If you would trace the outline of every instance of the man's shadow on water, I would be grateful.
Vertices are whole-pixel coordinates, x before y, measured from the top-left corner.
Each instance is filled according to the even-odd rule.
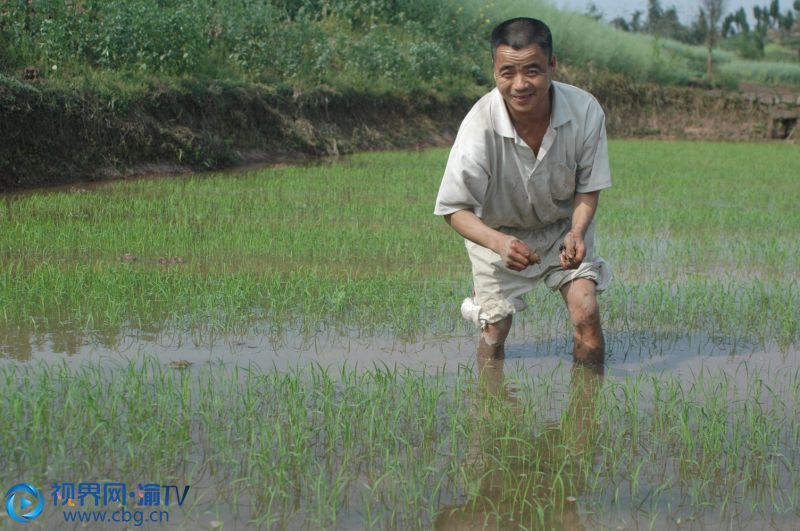
[[[469,485],[469,498],[459,504],[441,507],[434,522],[434,528],[441,530],[501,529],[511,528],[583,530],[578,511],[578,504],[585,486],[583,469],[596,461],[598,424],[595,414],[596,401],[604,379],[604,366],[572,365],[567,403],[558,421],[548,421],[539,426],[525,426],[522,419],[531,417],[524,414],[523,405],[505,383],[503,359],[482,356],[479,348],[477,384],[472,401],[472,427],[468,450],[463,463],[464,474]]]

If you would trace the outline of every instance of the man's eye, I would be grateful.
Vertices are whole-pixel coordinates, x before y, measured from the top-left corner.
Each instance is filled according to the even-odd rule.
[[[538,75],[541,72],[537,69],[530,69],[527,71],[527,75],[532,76]]]

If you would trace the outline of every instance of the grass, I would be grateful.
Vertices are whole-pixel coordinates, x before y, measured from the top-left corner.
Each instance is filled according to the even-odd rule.
[[[725,75],[739,80],[767,84],[797,85],[800,84],[800,65],[796,62],[776,61],[772,62],[768,61],[738,61],[721,65],[720,70]]]
[[[460,239],[430,212],[447,154],[443,149],[416,152],[360,154],[334,164],[264,169],[235,175],[210,175],[119,182],[90,189],[8,196],[0,206],[4,229],[0,235],[0,297],[3,301],[0,322],[6,331],[21,330],[34,334],[62,324],[89,334],[159,323],[176,328],[226,334],[265,321],[276,331],[292,327],[313,331],[321,327],[381,331],[405,336],[444,333],[463,326],[457,312],[458,301],[470,291],[468,266]],[[791,146],[710,143],[615,141],[611,145],[615,186],[603,194],[598,215],[600,253],[611,263],[617,280],[601,304],[608,330],[664,332],[697,330],[768,343],[793,344],[799,335],[794,311],[798,304],[798,225],[791,198],[798,155]],[[565,314],[560,300],[534,293],[536,311],[522,314],[519,321],[544,338],[563,329]]]
[[[25,68],[33,65],[50,85],[66,92],[77,86],[101,93],[117,85],[123,94],[140,94],[149,79],[225,79],[309,91],[323,84],[338,90],[400,94],[433,93],[443,96],[477,94],[491,82],[488,35],[494,25],[507,18],[534,13],[553,28],[556,52],[562,64],[578,69],[589,67],[588,77],[593,78],[598,70],[620,73],[632,80],[684,85],[705,75],[705,49],[701,46],[689,46],[647,35],[622,32],[578,13],[559,10],[543,0],[504,2],[454,2],[449,0],[401,1],[377,0],[370,2],[301,0],[254,2],[247,0],[229,1],[222,10],[216,1],[167,2],[148,0],[89,2],[74,5],[54,0],[39,0],[34,8],[24,3],[9,3],[0,13],[0,72],[20,79]],[[770,76],[756,74],[756,67],[737,63],[732,52],[715,51],[716,60],[737,65],[729,67],[731,84],[744,80],[798,84],[790,68],[769,66]],[[784,57],[771,48],[767,57]],[[750,72],[749,78],[735,77]]]
[[[795,63],[800,62],[800,55],[797,51],[785,46],[775,43],[767,43],[764,48],[764,53],[766,61],[783,62],[793,62]]]
[[[0,425],[1,482],[113,481],[192,485],[186,506],[172,509],[170,525],[192,529],[218,521],[247,528],[444,528],[480,522],[490,526],[537,529],[585,523],[588,527],[657,526],[710,522],[758,526],[765,522],[792,522],[800,516],[800,374],[790,360],[787,369],[742,363],[723,370],[702,367],[690,373],[614,373],[615,352],[606,376],[581,367],[535,365],[524,371],[479,363],[479,378],[469,366],[423,373],[394,366],[311,365],[283,371],[216,362],[173,371],[151,355],[99,364],[0,363],[0,395],[7,397]],[[55,330],[67,330],[78,344],[87,333],[107,345],[127,329],[189,330],[208,339],[257,325],[276,335],[297,328],[312,336],[327,329],[418,338],[468,330],[456,313],[459,300],[469,292],[469,270],[461,240],[431,211],[447,151],[436,149],[413,152],[361,154],[331,163],[224,174],[122,181],[89,187],[4,196],[0,206],[0,337],[10,358],[30,356],[31,345]],[[698,332],[726,343],[749,342],[792,349],[797,343],[799,223],[792,204],[798,153],[792,145],[627,141],[610,143],[615,186],[602,194],[598,214],[599,249],[615,270],[615,281],[600,303],[606,333],[681,338]],[[567,335],[566,315],[559,297],[537,290],[531,295],[532,309],[517,316],[514,336],[546,340]],[[38,525],[56,527],[61,516],[49,507]]]
[[[732,374],[703,371],[689,379],[673,375],[604,376],[583,367],[503,373],[501,367],[484,366],[477,381],[469,369],[454,377],[379,366],[369,368],[308,366],[288,372],[212,365],[181,371],[162,368],[158,360],[147,357],[111,368],[31,365],[7,365],[0,368],[0,390],[8,399],[0,425],[4,434],[2,482],[8,485],[24,479],[40,486],[52,481],[92,481],[105,477],[131,484],[148,481],[192,486],[186,508],[172,510],[170,524],[190,528],[232,510],[249,527],[333,527],[347,523],[360,528],[444,528],[466,522],[488,522],[539,529],[578,519],[595,526],[622,521],[669,522],[675,519],[741,521],[800,517],[800,376],[790,371],[773,374],[741,368]],[[43,525],[57,523],[62,516],[48,505]]]

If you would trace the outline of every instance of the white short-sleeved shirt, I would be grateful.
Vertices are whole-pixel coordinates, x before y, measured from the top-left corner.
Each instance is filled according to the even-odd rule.
[[[434,214],[445,215],[464,209],[472,209],[488,226],[535,230],[572,217],[574,194],[600,190],[611,186],[611,176],[609,164],[604,112],[595,98],[585,90],[555,81],[551,85],[553,93],[550,123],[537,156],[517,133],[512,123],[501,94],[496,88],[482,97],[473,107],[462,122],[450,154],[438,194]]]

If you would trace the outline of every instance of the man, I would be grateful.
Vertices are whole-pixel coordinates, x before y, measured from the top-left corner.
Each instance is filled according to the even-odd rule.
[[[604,345],[596,294],[605,289],[612,275],[608,266],[594,251],[594,217],[601,189],[611,186],[604,113],[594,97],[581,89],[552,80],[557,67],[550,30],[541,20],[518,17],[501,23],[492,31],[491,44],[496,88],[479,100],[464,119],[450,154],[436,202],[435,214],[442,215],[450,226],[464,238],[472,268],[475,299],[465,299],[461,313],[482,329],[479,352],[501,358],[514,313],[526,308],[522,297],[540,281],[563,295],[574,327],[574,357],[577,362],[603,363]]]

